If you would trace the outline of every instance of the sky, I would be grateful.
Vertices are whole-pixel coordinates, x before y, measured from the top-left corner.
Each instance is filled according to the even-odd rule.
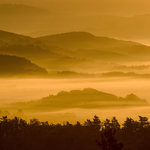
[[[109,14],[118,15],[123,15],[127,16],[130,15],[145,14],[150,13],[150,1],[148,0],[20,0],[0,0],[0,4],[6,3],[17,4],[23,4],[41,7],[46,8],[53,11],[59,12],[70,13],[81,14],[86,15],[84,14],[91,15],[97,15],[104,14],[111,15]]]
[[[0,0],[0,4],[23,4],[36,7],[39,7],[47,10],[44,16],[41,12],[33,16],[28,15],[27,10],[21,14],[27,14],[26,16],[21,16],[20,9],[17,11],[15,8],[15,16],[14,18],[11,12],[9,17],[0,18],[1,20],[0,28],[3,30],[27,35],[31,36],[36,37],[48,34],[55,34],[64,32],[77,31],[86,31],[91,33],[95,35],[104,36],[122,39],[127,40],[132,40],[139,41],[143,40],[143,38],[149,42],[149,35],[150,31],[149,27],[150,23],[150,15],[142,16],[146,14],[150,14],[150,0]],[[98,18],[104,15],[109,15],[102,18]],[[4,17],[6,14],[4,10]],[[16,23],[20,21],[20,24]],[[42,14],[41,16],[38,14]]]

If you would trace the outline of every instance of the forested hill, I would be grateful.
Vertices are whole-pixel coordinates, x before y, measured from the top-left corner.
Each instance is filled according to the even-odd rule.
[[[122,69],[118,69],[116,70],[115,65],[117,64],[121,65],[123,64],[127,66],[132,63],[149,61],[150,47],[139,44],[139,43],[114,39],[106,37],[98,37],[86,32],[71,32],[46,36],[37,38],[33,38],[9,32],[4,31],[0,31],[0,53],[2,54],[15,55],[26,58],[30,60],[38,65],[43,67],[50,71],[61,71],[68,70],[84,72],[85,71],[89,72],[94,71],[99,72],[108,71],[122,71]],[[138,68],[138,72],[140,71]]]
[[[47,13],[47,11],[41,8],[37,7],[29,6],[30,5],[18,4],[1,4],[0,7],[0,16],[3,17],[11,16],[16,17],[23,16],[21,17],[25,16],[24,17],[26,16],[31,17],[31,15],[34,16],[39,15],[43,15]]]
[[[35,40],[34,38],[27,36],[26,36],[19,34],[14,33],[6,31],[0,30],[0,46],[4,46],[15,45],[21,44],[19,45],[24,45],[33,43]]]
[[[20,57],[7,55],[2,55],[1,53],[0,58],[0,75],[1,77],[22,76],[33,76],[46,75],[48,74],[46,70],[45,69],[40,67],[35,64],[32,63],[28,60],[24,58]]]
[[[16,106],[25,110],[26,108],[30,108],[30,111],[39,111],[37,112],[44,111],[52,111],[70,109],[74,108],[93,109],[98,109],[98,108],[102,109],[117,108],[136,107],[140,107],[149,106],[149,103],[144,99],[142,99],[137,96],[133,94],[130,94],[125,97],[126,98],[120,97],[118,97],[112,94],[103,92],[91,88],[87,88],[83,90],[73,90],[69,92],[65,91],[62,91],[60,92],[56,95],[51,95],[40,100],[36,101],[23,102],[13,103],[11,106],[15,108],[16,108]]]
[[[52,45],[56,45],[60,47],[72,49],[84,48],[96,48],[113,47],[118,47],[127,46],[136,45],[140,45],[139,43],[127,41],[118,40],[111,38],[105,37],[101,37],[95,36],[87,32],[69,32],[67,33],[57,34],[46,36],[41,37],[37,38],[37,39],[42,41],[48,44],[48,43]]]

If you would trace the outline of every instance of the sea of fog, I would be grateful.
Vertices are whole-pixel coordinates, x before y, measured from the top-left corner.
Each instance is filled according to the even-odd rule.
[[[109,93],[114,94],[117,96],[122,96],[124,97],[129,94],[133,93],[140,97],[141,98],[148,100],[150,103],[150,80],[137,79],[119,78],[102,78],[97,78],[93,79],[0,79],[0,103],[8,103],[22,101],[39,100],[44,97],[46,97],[52,94],[56,94],[61,91],[80,90],[84,89],[85,88],[93,88],[98,90],[101,91]]]
[[[113,79],[107,78],[97,78],[93,79],[0,79],[0,103],[2,107],[3,104],[15,102],[35,100],[39,100],[44,97],[46,97],[52,94],[56,94],[61,91],[66,90],[64,91],[77,90],[81,90],[85,88],[93,88],[105,92],[115,94],[115,95],[124,97],[129,94],[133,93],[140,97],[149,101],[150,103],[150,80],[121,78],[111,78]],[[138,120],[138,115],[150,117],[150,106],[146,107],[135,108],[113,109],[106,109],[102,110],[98,109],[71,109],[53,112],[46,112],[40,113],[36,112],[35,114],[30,114],[30,112],[24,112],[26,116],[30,116],[31,119],[35,117],[40,119],[44,121],[48,120],[54,123],[58,122],[61,123],[65,121],[74,122],[78,121],[83,122],[87,119],[92,119],[94,115],[98,115],[103,121],[106,117],[110,119],[114,116],[116,116],[118,120],[122,122],[128,117],[132,117]]]

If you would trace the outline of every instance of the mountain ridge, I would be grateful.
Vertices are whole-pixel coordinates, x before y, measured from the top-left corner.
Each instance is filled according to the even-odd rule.
[[[23,102],[13,103],[12,106],[14,107],[18,107],[23,109],[28,108],[32,110],[30,111],[54,111],[66,109],[79,108],[86,109],[90,109],[97,108],[95,109],[102,108],[100,109],[111,108],[118,108],[135,107],[139,107],[148,106],[149,104],[145,99],[141,99],[137,96],[133,94],[134,93],[127,95],[124,99],[123,97],[119,97],[115,95],[108,93],[99,91],[95,89],[90,88],[86,88],[82,90],[72,90],[68,92],[69,91],[62,91],[60,92],[56,95],[50,95],[47,97],[45,97],[40,100],[35,101]]]
[[[86,32],[68,32],[66,33],[57,34],[49,35],[36,38],[40,40],[43,42],[44,42],[55,45],[65,48],[75,48],[73,49],[82,48],[98,48],[99,46],[104,47],[114,46],[119,47],[125,45],[142,45],[139,43],[128,41],[119,40],[112,38],[106,37],[94,36],[93,34]],[[67,45],[65,44],[70,43]]]
[[[20,57],[9,55],[4,55],[0,54],[0,77],[7,77],[24,76],[29,76],[27,77],[34,76],[44,76],[48,75],[48,71],[47,73],[46,69],[40,67],[35,64],[31,63],[32,62],[26,59],[27,58]]]
[[[16,17],[22,15],[34,15],[38,14],[38,15],[42,14],[40,15],[46,14],[47,11],[46,10],[39,7],[32,6],[23,4],[0,4],[0,16],[12,16]]]

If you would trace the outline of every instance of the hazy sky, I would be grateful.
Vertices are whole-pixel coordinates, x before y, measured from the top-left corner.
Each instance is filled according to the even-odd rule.
[[[150,13],[150,1],[148,0],[20,0],[0,0],[0,4],[4,3],[21,4],[25,4],[30,5],[43,7],[48,8],[53,11],[59,12],[70,13],[76,13],[85,15],[86,14],[98,14],[98,15],[102,14],[106,14],[125,15],[130,15],[139,14]]]

